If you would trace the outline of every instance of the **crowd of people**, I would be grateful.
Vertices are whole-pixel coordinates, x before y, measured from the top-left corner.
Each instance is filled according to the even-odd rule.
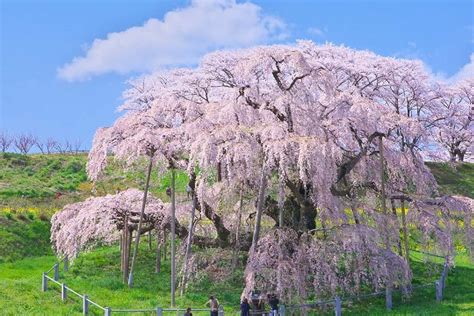
[[[240,308],[241,312],[241,316],[260,315],[278,316],[279,302],[279,300],[275,294],[269,293],[268,292],[266,300],[259,292],[252,292],[250,301],[244,297],[241,303]],[[266,303],[269,307],[269,311],[266,311]]]
[[[248,298],[244,297],[241,302],[240,306],[241,316],[278,316],[278,313],[280,301],[276,295],[268,292],[266,299],[259,291],[255,291],[251,293],[250,302]],[[210,316],[218,316],[219,302],[215,296],[210,296],[208,302],[207,300],[206,306],[210,308]],[[184,316],[192,316],[192,311],[190,307],[188,307],[185,312]],[[270,310],[266,309],[267,304]]]

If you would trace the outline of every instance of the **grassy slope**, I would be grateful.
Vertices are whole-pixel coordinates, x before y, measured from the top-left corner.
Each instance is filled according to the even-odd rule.
[[[446,163],[435,163],[429,162],[428,165],[440,186],[440,191],[445,194],[455,194],[467,196],[474,199],[474,163],[466,163],[453,166]]]
[[[167,307],[170,303],[169,284],[169,262],[164,263],[162,273],[158,274],[153,273],[154,258],[152,253],[143,246],[140,253],[134,289],[129,289],[122,284],[118,265],[119,253],[117,247],[103,248],[81,256],[67,273],[60,272],[60,280],[80,293],[85,293],[97,303],[117,308],[153,308],[157,306]],[[26,259],[10,263],[0,264],[0,309],[3,315],[80,315],[82,306],[77,299],[69,299],[67,303],[61,303],[58,286],[50,284],[48,293],[40,292],[41,273],[49,269],[55,262],[53,255]],[[399,295],[394,295],[394,309],[390,314],[385,311],[383,298],[373,298],[355,302],[349,307],[345,302],[343,312],[358,315],[383,315],[388,314],[425,315],[469,315],[474,309],[474,268],[467,260],[465,256],[458,256],[456,268],[449,272],[443,302],[435,303],[434,287],[415,291],[412,298],[402,303]],[[236,271],[228,279],[218,283],[211,282],[205,279],[195,283],[185,296],[177,298],[177,305],[181,307],[193,306],[195,308],[203,307],[208,294],[216,294],[227,312],[234,312],[238,307],[242,281],[242,271]],[[415,278],[414,284],[429,282],[439,276],[441,264],[426,264],[420,254],[413,254],[412,261]]]
[[[57,315],[68,315],[80,312],[80,304],[61,304],[57,292],[39,293],[41,271],[48,270],[55,260],[49,247],[49,223],[44,220],[65,204],[84,199],[91,195],[92,184],[85,180],[84,168],[86,160],[86,155],[54,155],[50,156],[36,155],[24,157],[17,155],[7,155],[0,158],[0,280],[0,314]],[[109,248],[95,251],[83,256],[65,277],[69,285],[81,292],[85,292],[100,303],[115,306],[152,307],[158,305],[169,306],[169,265],[165,263],[164,272],[159,276],[152,274],[153,258],[149,251],[142,250],[135,289],[129,290],[121,285],[118,265],[118,249]],[[422,313],[437,314],[461,314],[474,307],[474,266],[461,256],[456,269],[449,277],[445,299],[440,305],[434,302],[434,290],[430,289],[419,295],[415,295],[409,305],[397,306],[399,298],[394,295],[394,313],[418,314]],[[193,294],[177,301],[179,305],[201,306],[208,293],[217,293],[225,306],[236,306],[242,285],[241,271],[236,271],[231,279],[220,284],[213,284],[206,279],[194,284]],[[474,164],[464,164],[455,169],[443,164],[429,164],[444,193],[463,194],[474,198]],[[142,187],[144,182],[143,162],[125,173],[115,162],[106,171],[104,180],[96,186],[97,194],[113,193],[118,189],[130,187]],[[385,314],[383,299],[357,302],[350,311],[357,314]],[[155,171],[152,180],[152,192],[163,199],[167,198],[164,192],[169,183],[169,174],[159,178]],[[426,266],[414,253],[413,264],[415,277],[426,275]],[[178,189],[183,192],[187,181],[185,174],[178,174]],[[16,260],[25,256],[35,256],[12,263],[1,262]],[[54,196],[56,191],[63,194],[58,200]]]

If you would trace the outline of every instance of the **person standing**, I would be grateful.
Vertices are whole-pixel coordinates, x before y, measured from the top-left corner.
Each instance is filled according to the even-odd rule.
[[[210,296],[209,299],[209,301],[205,305],[210,307],[210,315],[213,316],[218,316],[218,312],[219,304],[218,300],[214,296]]]
[[[269,294],[268,297],[268,302],[270,306],[271,310],[271,314],[269,315],[276,316],[278,315],[279,301],[279,300],[275,294]]]
[[[186,314],[185,312],[184,316],[192,316],[191,308],[189,306],[186,310]]]
[[[242,316],[250,316],[250,305],[247,298],[243,298],[243,299],[240,305],[241,315]]]

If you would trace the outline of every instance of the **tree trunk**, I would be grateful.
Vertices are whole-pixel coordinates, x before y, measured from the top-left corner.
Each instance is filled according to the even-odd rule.
[[[139,243],[140,239],[142,222],[145,209],[149,185],[153,162],[153,155],[151,155],[149,161],[149,162],[146,181],[144,194],[140,215],[135,242],[133,254],[128,282],[128,286],[131,288],[133,285],[133,275],[135,267],[136,259],[138,252]]]
[[[186,245],[184,264],[183,271],[183,275],[181,284],[180,295],[181,296],[183,295],[186,287],[187,282],[188,266],[191,253],[192,240],[193,236],[194,226],[194,221],[196,206],[196,200],[195,191],[191,192],[192,196],[192,204],[190,220],[188,232],[187,244]]]
[[[466,152],[468,151],[466,150],[462,150],[464,151],[459,150],[458,155],[458,161],[460,162],[464,162]]]
[[[253,237],[252,244],[253,249],[255,250],[256,248],[260,233],[261,223],[261,219],[263,211],[265,195],[265,192],[267,183],[267,179],[264,167],[262,167],[262,171],[260,184],[258,200],[257,205],[257,212],[256,217]]]
[[[176,270],[175,255],[175,225],[175,217],[176,219],[175,212],[176,203],[175,198],[175,170],[176,169],[172,168],[171,173],[171,184],[172,188],[171,203],[171,238],[170,242],[171,254],[171,306],[174,307],[175,303]]]
[[[221,162],[218,162],[217,165],[217,182],[221,182],[222,180],[222,167]]]
[[[242,187],[240,191],[240,196],[239,207],[237,217],[237,222],[235,240],[234,254],[232,260],[232,270],[235,270],[236,267],[238,262],[238,257],[240,245],[240,236],[241,222],[243,203],[243,192]]]

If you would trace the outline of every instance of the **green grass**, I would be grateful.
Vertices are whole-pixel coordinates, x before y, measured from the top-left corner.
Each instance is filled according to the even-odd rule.
[[[147,162],[143,159],[128,167],[110,157],[109,163],[104,172],[104,176],[95,184],[95,191],[93,184],[87,180],[86,172],[87,154],[78,154],[24,155],[12,153],[2,153],[0,157],[0,208],[7,208],[15,210],[38,209],[50,215],[68,204],[81,201],[93,195],[113,194],[118,190],[124,190],[128,188],[136,188],[143,189],[145,184],[145,173]],[[170,183],[170,172],[163,174],[158,174],[158,168],[154,168],[152,173],[150,189],[151,193],[165,201],[169,200],[165,192]],[[176,175],[176,188],[179,195],[183,195],[188,181],[186,173],[179,170]]]
[[[169,261],[164,262],[161,274],[154,273],[154,255],[144,245],[140,250],[135,277],[135,287],[130,289],[122,283],[119,269],[120,255],[118,247],[110,247],[99,249],[79,257],[70,268],[69,272],[65,273],[61,269],[60,280],[78,292],[87,294],[89,298],[102,305],[118,308],[154,308],[158,306],[170,307],[170,266]],[[77,315],[81,313],[81,306],[79,300],[71,298],[67,303],[62,303],[60,297],[59,286],[49,283],[49,289],[46,293],[40,292],[42,272],[47,271],[55,262],[55,258],[51,256],[44,256],[0,264],[0,310],[2,315]],[[184,297],[177,296],[177,306],[182,307],[192,306],[196,308],[204,308],[209,294],[213,293],[218,296],[221,303],[229,309],[239,301],[240,293],[240,286],[235,286],[242,283],[242,271],[237,271],[222,283],[212,283],[205,278],[195,284]],[[94,307],[90,310],[98,311]]]
[[[52,253],[50,242],[50,227],[49,218],[40,219],[35,217],[34,213],[22,213],[18,214],[8,213],[0,214],[0,263],[3,262],[18,260],[22,258],[34,256],[39,256]]]
[[[86,157],[82,155],[24,155],[9,153],[3,153],[0,162],[0,197],[5,198],[13,197],[42,198],[50,197],[54,196],[56,192],[69,192],[76,191],[80,183],[86,181],[86,175],[84,167]]]
[[[80,293],[85,293],[98,304],[115,308],[153,308],[157,306],[170,307],[170,268],[169,261],[164,262],[161,274],[154,273],[154,251],[149,251],[144,243],[141,248],[135,278],[135,288],[129,289],[122,283],[119,268],[119,251],[117,246],[102,248],[80,256],[70,268],[69,272],[60,271],[60,280]],[[61,302],[59,286],[50,283],[46,294],[40,291],[42,273],[52,267],[56,260],[52,255],[21,260],[11,263],[0,263],[0,308],[2,315],[79,315],[81,311],[80,301],[71,296],[66,303]],[[383,297],[356,301],[349,305],[344,301],[343,314],[364,315],[471,315],[474,308],[474,266],[464,254],[456,258],[456,267],[449,272],[443,301],[439,304],[435,302],[434,285],[426,289],[416,289],[410,299],[402,301],[400,295],[394,294],[394,309],[389,313],[385,310]],[[216,294],[228,313],[237,311],[243,282],[243,274],[241,270],[237,270],[220,282],[211,282],[207,277],[194,282],[184,297],[177,296],[177,306],[182,307],[191,306],[195,308],[203,307],[209,294]],[[421,254],[413,253],[411,264],[414,272],[414,285],[434,281],[440,274],[442,262],[426,263]],[[97,312],[95,308],[90,309]]]
[[[66,204],[83,200],[92,195],[92,184],[85,177],[86,155],[36,155],[2,154],[0,158],[0,315],[75,315],[81,312],[80,302],[70,300],[66,303],[61,303],[58,288],[51,285],[47,293],[40,292],[41,273],[49,269],[55,261],[49,242],[49,217]],[[134,289],[129,289],[122,284],[119,268],[119,253],[117,247],[102,248],[80,256],[68,273],[60,275],[67,284],[81,293],[86,293],[97,303],[114,307],[152,308],[158,306],[170,306],[169,285],[169,263],[165,261],[162,273],[158,275],[153,272],[154,256],[144,245],[140,252]],[[403,301],[399,294],[394,294],[394,310],[389,313],[385,310],[383,297],[364,300],[350,304],[344,303],[344,314],[365,315],[474,315],[474,266],[464,254],[456,258],[457,267],[449,273],[444,299],[439,305],[434,298],[434,288],[417,290],[409,301]],[[209,294],[216,294],[228,311],[236,309],[244,282],[242,268],[229,274],[227,278],[217,283],[204,276],[191,284],[188,293],[177,301],[178,306],[202,307]],[[103,195],[131,187],[144,188],[146,161],[140,161],[130,168],[125,168],[121,163],[111,160],[106,170],[103,179],[96,184],[94,195]],[[454,167],[446,164],[428,163],[439,184],[442,193],[461,194],[474,198],[474,164],[459,164]],[[437,265],[424,262],[419,254],[412,253],[412,264],[414,275],[414,285],[431,281],[439,277],[440,261]],[[159,175],[155,167],[152,175],[151,193],[167,202],[166,189],[170,184],[170,174]],[[188,180],[185,172],[177,172],[177,190],[183,194]],[[55,198],[56,192],[61,192],[61,197]]]
[[[438,163],[428,162],[427,165],[431,170],[437,181],[440,186],[441,193],[448,194],[455,194],[467,196],[474,199],[474,164],[470,163],[464,163],[452,165],[447,163]]]

